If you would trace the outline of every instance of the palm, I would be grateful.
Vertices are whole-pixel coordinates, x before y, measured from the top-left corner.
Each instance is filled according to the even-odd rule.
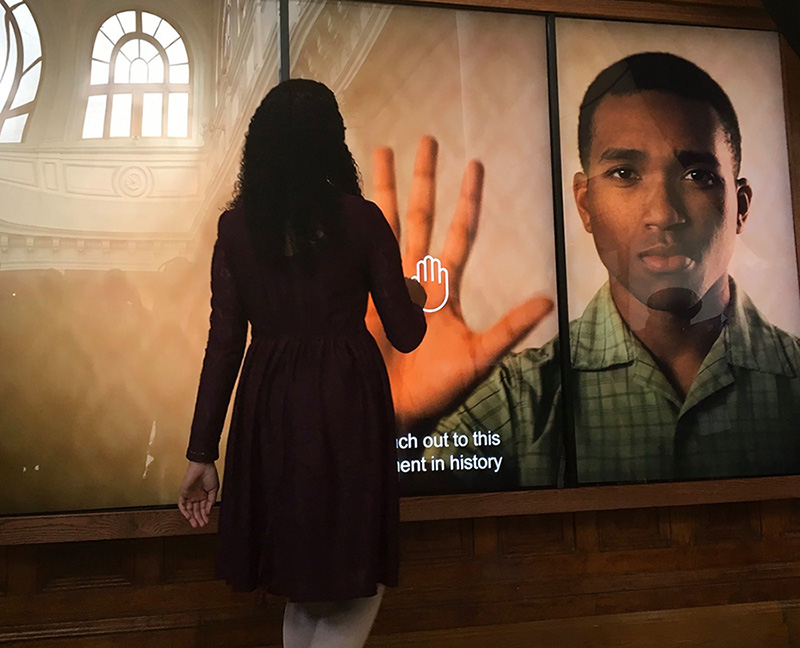
[[[425,339],[418,349],[412,354],[402,354],[392,350],[385,358],[391,381],[397,416],[401,421],[412,420],[432,416],[444,410],[463,393],[482,377],[484,367],[479,366],[475,361],[475,350],[480,338],[468,328],[461,317],[456,315],[451,307],[446,307],[431,317]]]
[[[464,322],[460,302],[461,279],[477,230],[482,192],[483,169],[479,162],[471,161],[466,168],[458,202],[441,255],[441,264],[449,271],[449,297],[442,309],[427,316],[428,331],[420,347],[410,355],[396,352],[386,340],[374,307],[370,307],[367,323],[380,345],[389,373],[398,420],[405,423],[441,415],[487,375],[495,363],[540,322],[552,307],[552,301],[543,297],[534,297],[515,307],[484,333],[472,331]],[[437,145],[433,138],[424,137],[420,140],[415,165],[407,221],[406,247],[403,255],[404,273],[410,275],[417,271],[417,263],[429,253],[435,201],[435,172]],[[399,238],[400,230],[392,150],[383,147],[375,153],[375,200]],[[429,295],[427,306],[436,308],[444,299],[444,286],[434,277],[425,278],[419,278]]]
[[[219,489],[219,477],[214,463],[202,463],[190,462],[188,466],[181,485],[178,505],[181,512],[193,527],[203,526],[209,522],[209,514],[214,503]]]

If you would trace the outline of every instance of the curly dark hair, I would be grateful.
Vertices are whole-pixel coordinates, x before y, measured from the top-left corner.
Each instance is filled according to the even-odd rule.
[[[260,257],[273,263],[292,255],[310,259],[321,249],[341,239],[341,194],[362,195],[358,169],[345,141],[345,127],[333,92],[322,83],[305,79],[291,79],[278,84],[266,96],[252,117],[246,137],[235,194],[230,206],[243,208],[253,242]]]

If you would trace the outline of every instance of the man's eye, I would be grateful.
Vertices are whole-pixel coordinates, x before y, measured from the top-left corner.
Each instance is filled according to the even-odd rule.
[[[715,186],[719,183],[719,179],[717,175],[710,171],[702,169],[691,169],[685,172],[684,177],[697,185],[705,188]]]
[[[611,169],[607,172],[608,177],[616,178],[625,181],[630,181],[638,179],[638,175],[633,169],[626,167],[619,167]]]

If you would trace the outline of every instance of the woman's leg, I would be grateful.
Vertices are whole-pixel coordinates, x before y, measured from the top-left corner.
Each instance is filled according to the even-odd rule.
[[[384,591],[384,586],[379,584],[377,594],[373,596],[338,602],[304,603],[288,603],[284,615],[284,648],[362,648],[369,634],[378,611]]]
[[[319,619],[310,648],[362,648],[369,634],[381,603],[385,587],[379,583],[376,596],[354,599],[337,604],[330,614],[326,614]]]
[[[310,614],[305,604],[299,603],[287,602],[284,613],[283,624],[283,648],[310,648],[316,627],[318,619]]]

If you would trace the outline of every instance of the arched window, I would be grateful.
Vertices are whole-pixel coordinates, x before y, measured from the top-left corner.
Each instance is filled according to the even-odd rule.
[[[181,36],[170,23],[156,15],[140,10],[128,10],[112,16],[103,23],[96,37],[92,53],[90,85],[83,129],[83,138],[152,137],[186,138],[190,133],[191,68],[186,46]]]
[[[0,30],[0,142],[21,142],[29,116],[35,100],[40,82],[42,65],[42,53],[39,32],[35,21],[25,1],[0,0],[0,15],[4,16]]]

